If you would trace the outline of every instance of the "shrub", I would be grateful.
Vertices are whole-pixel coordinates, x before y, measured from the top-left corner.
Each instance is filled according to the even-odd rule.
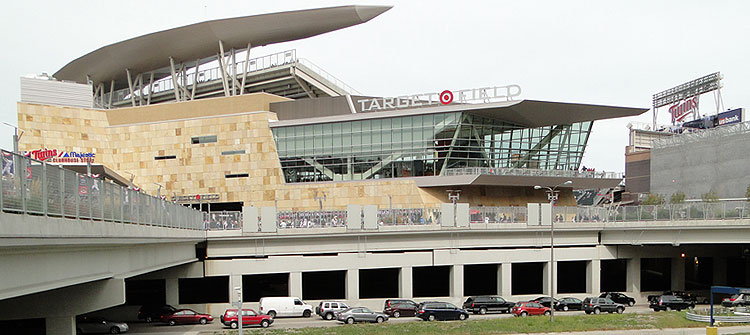
[[[717,202],[718,200],[718,196],[715,192],[711,191],[711,192],[704,193],[701,195],[701,199],[705,202]]]
[[[659,194],[649,194],[647,198],[641,203],[644,205],[659,205],[664,204],[665,200],[664,196]]]
[[[670,203],[673,204],[679,204],[684,203],[686,196],[683,192],[678,191],[676,192],[670,196]]]

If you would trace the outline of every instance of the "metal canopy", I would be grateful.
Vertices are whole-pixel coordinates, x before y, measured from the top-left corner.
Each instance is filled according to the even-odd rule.
[[[348,27],[366,22],[391,8],[390,6],[362,6],[356,5],[293,11],[241,17],[208,21],[144,35],[106,46],[85,55],[69,63],[53,75],[57,79],[86,83],[88,79],[96,83],[115,81],[115,89],[128,87],[128,80],[125,69],[135,73],[143,73],[168,66],[170,57],[179,62],[195,61],[216,54],[217,44],[220,40],[227,49],[244,49],[250,44],[260,46],[306,38]]]
[[[472,104],[461,104],[439,105],[434,106],[377,112],[369,112],[329,116],[313,118],[304,118],[274,122],[269,125],[273,127],[279,127],[312,124],[371,119],[452,112],[464,112],[509,122],[529,128],[580,122],[639,115],[647,111],[647,108],[637,108],[584,104],[530,100]],[[301,110],[300,114],[304,115]]]

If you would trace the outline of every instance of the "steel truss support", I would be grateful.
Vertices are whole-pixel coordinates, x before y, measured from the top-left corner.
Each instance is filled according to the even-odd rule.
[[[131,104],[133,107],[136,106],[135,99],[134,91],[134,87],[131,75],[130,70],[126,68],[126,72],[127,76],[129,91],[130,96]]]
[[[223,43],[220,39],[219,46],[220,52],[218,56],[220,71],[222,78],[222,82],[224,90],[225,96],[230,96],[229,86],[228,79],[228,75],[226,71],[226,64],[225,55]]]
[[[242,95],[244,94],[245,88],[246,79],[248,75],[249,67],[249,58],[251,47],[251,43],[248,43],[246,51],[246,55],[245,60],[240,89],[240,93],[238,94]]]

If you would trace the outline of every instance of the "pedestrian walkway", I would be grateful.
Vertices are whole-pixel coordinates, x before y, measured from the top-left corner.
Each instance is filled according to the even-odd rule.
[[[665,335],[705,335],[707,330],[703,327],[701,328],[683,328],[661,329],[645,329],[623,330],[590,331],[582,332],[566,332],[544,333],[533,333],[533,335],[585,335]],[[727,334],[750,333],[750,326],[724,326],[718,328],[718,334]]]

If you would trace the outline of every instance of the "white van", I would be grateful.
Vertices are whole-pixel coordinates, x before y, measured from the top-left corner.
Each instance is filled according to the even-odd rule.
[[[288,317],[310,317],[313,310],[313,306],[306,304],[300,299],[296,297],[265,297],[260,299],[260,312],[269,315],[272,319],[277,316]]]

